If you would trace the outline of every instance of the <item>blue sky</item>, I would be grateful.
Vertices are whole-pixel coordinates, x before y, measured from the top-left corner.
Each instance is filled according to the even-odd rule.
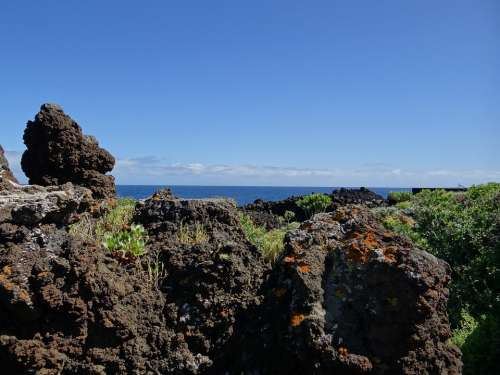
[[[18,1],[4,1],[0,6],[0,139],[17,174],[24,127],[45,101],[59,103],[89,134],[93,134],[118,160],[114,173],[119,183],[162,184],[382,186],[457,185],[500,180],[500,2],[495,0],[293,1],[254,0],[250,1]]]

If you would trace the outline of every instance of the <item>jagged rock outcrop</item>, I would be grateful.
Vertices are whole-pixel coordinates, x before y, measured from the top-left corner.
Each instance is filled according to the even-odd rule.
[[[333,208],[341,207],[348,205],[363,205],[371,208],[374,207],[378,207],[386,204],[385,199],[381,196],[364,187],[358,189],[354,189],[342,188],[333,191],[330,195],[332,199],[332,204]]]
[[[17,180],[10,169],[9,166],[8,160],[6,159],[4,151],[0,144],[0,190],[10,190],[12,186],[12,183],[19,184]]]
[[[418,249],[404,238],[384,230],[370,213],[364,207],[343,207],[332,213],[318,214],[312,220],[304,222],[300,228],[287,234],[285,252],[274,271],[268,286],[269,293],[253,327],[247,329],[237,347],[242,350],[241,358],[246,358],[245,364],[237,363],[236,368],[243,368],[245,373],[268,374],[437,374],[461,374],[460,351],[447,342],[451,335],[446,309],[450,271],[448,264]],[[268,367],[263,371],[261,363],[266,363]]]
[[[238,322],[252,319],[248,314],[262,299],[259,289],[265,280],[265,274],[268,269],[258,251],[246,238],[240,227],[237,208],[233,201],[225,199],[210,199],[194,200],[174,198],[168,190],[158,193],[138,206],[134,221],[145,226],[151,237],[148,248],[149,255],[155,255],[164,267],[165,275],[160,284],[165,296],[165,312],[169,327],[177,333],[178,341],[187,347],[194,357],[198,358],[200,366],[199,372],[213,373],[213,369],[226,360],[225,356],[228,350]]]
[[[261,225],[271,229],[281,226],[282,222],[279,217],[284,215],[286,211],[290,211],[294,213],[294,220],[302,222],[308,219],[308,216],[301,207],[297,206],[297,201],[304,196],[292,196],[283,200],[277,201],[266,201],[259,199],[250,204],[246,205],[242,208],[246,214],[250,216],[256,225]],[[366,188],[362,187],[358,189],[351,189],[343,188],[333,191],[329,196],[332,200],[332,204],[325,211],[330,212],[340,207],[353,204],[362,205],[369,207],[376,207],[385,205],[386,201],[383,197],[373,192]]]
[[[28,121],[23,138],[27,149],[22,156],[21,165],[30,183],[44,186],[59,185],[69,182],[89,188],[93,193],[94,197],[99,199],[113,197],[115,193],[114,177],[105,174],[113,169],[115,160],[109,152],[100,147],[96,139],[92,136],[84,135],[79,125],[70,117],[64,113],[61,107],[55,104],[44,104],[33,121]]]
[[[0,248],[0,361],[4,372],[10,374],[207,374],[224,356],[237,323],[246,317],[246,312],[262,300],[258,291],[267,269],[255,248],[246,240],[239,226],[236,206],[228,200],[177,200],[168,191],[156,194],[137,208],[135,221],[144,223],[151,235],[142,262],[123,264],[94,243],[86,243],[71,237],[61,224],[61,215],[52,213],[66,212],[64,200],[52,199],[52,191],[45,190],[46,200],[42,200],[41,187],[25,188],[22,200],[9,196],[11,214],[0,220],[0,226],[9,236],[1,235]],[[17,220],[14,212],[32,205],[28,202],[39,202],[40,212],[36,220]]]

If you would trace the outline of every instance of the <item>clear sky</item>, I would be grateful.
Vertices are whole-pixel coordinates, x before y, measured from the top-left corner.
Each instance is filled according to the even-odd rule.
[[[273,0],[147,1],[15,0],[0,3],[0,141],[19,175],[18,157],[23,150],[22,135],[26,121],[33,117],[43,102],[59,103],[89,134],[93,134],[118,160],[114,173],[119,183],[160,184],[387,186],[452,185],[500,181],[500,0],[415,0],[277,1]]]

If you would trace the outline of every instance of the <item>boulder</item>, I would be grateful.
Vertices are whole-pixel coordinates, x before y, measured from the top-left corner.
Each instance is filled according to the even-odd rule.
[[[404,238],[385,230],[364,206],[342,207],[334,213],[318,214],[295,230],[288,233],[285,240],[285,251],[274,270],[267,287],[269,291],[265,302],[255,316],[254,323],[241,333],[241,340],[234,345],[243,360],[232,364],[236,372],[262,374],[442,374],[461,374],[461,353],[448,341],[451,335],[446,308],[451,269],[445,262],[418,248]]]
[[[357,189],[341,188],[333,191],[330,195],[332,199],[332,204],[333,208],[341,207],[348,205],[363,205],[371,208],[385,205],[386,203],[385,199],[381,196],[375,193],[364,187]]]
[[[29,179],[29,183],[45,186],[54,185],[59,185],[69,182],[89,188],[93,192],[93,196],[98,199],[114,197],[115,193],[114,177],[105,174],[113,169],[115,160],[109,152],[100,147],[96,139],[92,136],[84,135],[80,126],[70,117],[64,113],[62,108],[55,104],[44,104],[33,121],[28,121],[23,138],[27,149],[22,156],[21,165],[23,170]]]
[[[226,354],[229,350],[238,322],[250,320],[249,312],[262,301],[262,296],[259,290],[264,281],[268,269],[259,252],[245,237],[240,226],[238,212],[235,202],[227,199],[178,199],[172,196],[170,191],[161,191],[137,207],[134,222],[143,224],[151,236],[148,245],[148,254],[161,263],[164,271],[164,277],[160,283],[160,289],[165,293],[165,312],[169,327],[177,333],[179,342],[187,346],[192,355],[199,358],[203,373],[216,373],[213,369],[226,360]]]
[[[8,161],[5,156],[4,151],[0,144],[0,190],[4,190],[11,189],[12,183],[19,184],[17,180],[10,169]]]

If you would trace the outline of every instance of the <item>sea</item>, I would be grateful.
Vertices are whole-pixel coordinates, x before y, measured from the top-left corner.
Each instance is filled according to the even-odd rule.
[[[205,186],[183,185],[117,185],[117,195],[121,198],[125,198],[144,199],[152,195],[154,192],[163,188],[170,188],[173,192],[175,196],[189,199],[200,198],[228,197],[233,199],[240,205],[251,203],[258,199],[274,201],[284,199],[290,196],[306,195],[312,193],[329,193],[341,187],[298,187],[276,186]],[[386,198],[389,192],[394,191],[411,191],[411,188],[368,187],[368,189]]]

